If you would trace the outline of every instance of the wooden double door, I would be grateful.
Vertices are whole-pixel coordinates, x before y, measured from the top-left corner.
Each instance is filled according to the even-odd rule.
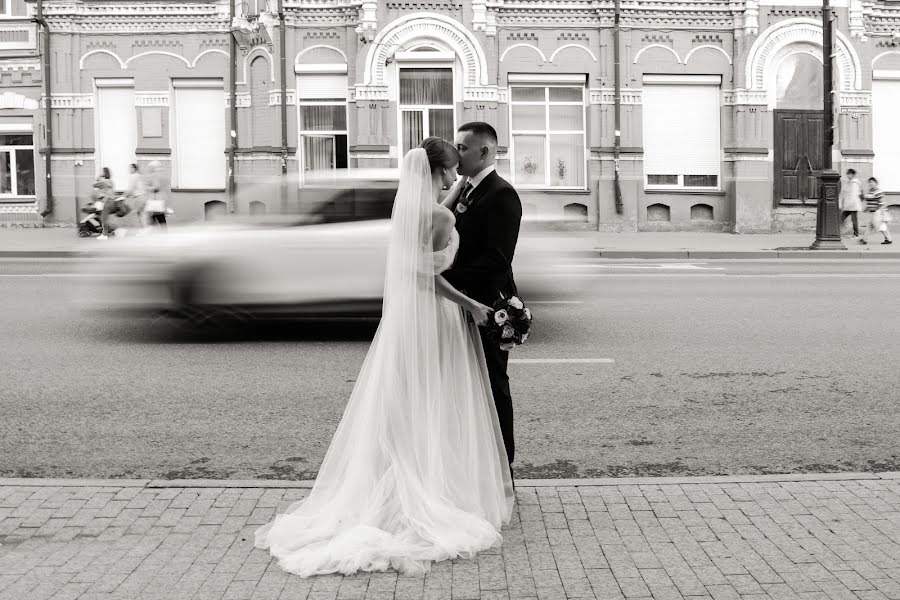
[[[824,142],[824,111],[796,110],[774,110],[774,142],[775,204],[816,204],[819,196],[819,179],[824,166],[823,146]]]

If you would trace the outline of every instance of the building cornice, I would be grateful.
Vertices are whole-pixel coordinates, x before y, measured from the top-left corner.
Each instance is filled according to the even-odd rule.
[[[102,2],[79,0],[46,0],[43,6],[44,14],[54,32],[65,33],[226,33],[230,30],[228,1],[223,0],[193,3],[185,2],[126,2],[120,1]]]
[[[44,12],[54,31],[65,33],[194,33],[223,34],[230,30],[228,0],[212,0],[208,2],[128,2],[124,0],[44,0]],[[634,29],[707,30],[732,30],[750,36],[759,35],[760,4],[771,4],[758,0],[621,0],[621,27]],[[502,27],[561,28],[592,28],[612,26],[614,0],[472,0],[472,23],[466,23],[467,29],[493,37]],[[283,0],[287,25],[294,27],[353,27],[363,41],[372,41],[378,33],[377,0]],[[850,38],[861,40],[874,36],[900,35],[900,3],[889,0],[847,0]]]

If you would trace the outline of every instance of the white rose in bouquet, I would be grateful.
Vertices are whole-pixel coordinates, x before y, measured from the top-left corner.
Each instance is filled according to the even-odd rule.
[[[526,341],[527,341],[529,335],[528,333],[524,333],[521,337],[521,343],[523,343]]]
[[[531,312],[529,308],[525,308],[524,310],[524,314],[527,319],[530,320],[531,320],[532,317]]]
[[[515,329],[510,325],[505,325],[502,330],[501,338],[506,339],[512,339],[515,335]]]
[[[509,316],[506,310],[501,309],[494,313],[494,320],[498,325],[502,325],[509,320]]]
[[[517,297],[516,296],[512,296],[509,300],[508,302],[511,307],[517,309],[521,309],[525,306],[524,305],[521,300]]]

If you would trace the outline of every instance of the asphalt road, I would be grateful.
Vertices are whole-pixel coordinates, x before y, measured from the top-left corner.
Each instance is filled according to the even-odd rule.
[[[530,342],[512,354],[520,362],[510,367],[516,414],[517,478],[900,470],[900,436],[897,316],[900,293],[900,261],[663,262],[570,260],[555,265],[542,303],[532,305],[536,318]],[[69,261],[0,261],[0,476],[180,478],[312,478],[324,454],[375,329],[373,323],[280,323],[230,330],[208,338],[185,338],[164,321],[103,319],[81,313],[70,300],[75,283]],[[545,359],[606,359],[614,362],[539,362]]]

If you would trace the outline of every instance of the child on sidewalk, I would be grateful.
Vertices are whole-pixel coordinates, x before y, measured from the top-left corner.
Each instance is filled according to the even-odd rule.
[[[871,220],[868,228],[865,234],[860,239],[860,243],[864,244],[868,243],[867,239],[869,235],[877,231],[882,233],[884,237],[882,244],[892,244],[892,238],[888,228],[888,224],[892,219],[883,191],[880,190],[877,179],[874,176],[868,179],[868,189],[864,194],[866,204],[865,211],[871,214]]]

